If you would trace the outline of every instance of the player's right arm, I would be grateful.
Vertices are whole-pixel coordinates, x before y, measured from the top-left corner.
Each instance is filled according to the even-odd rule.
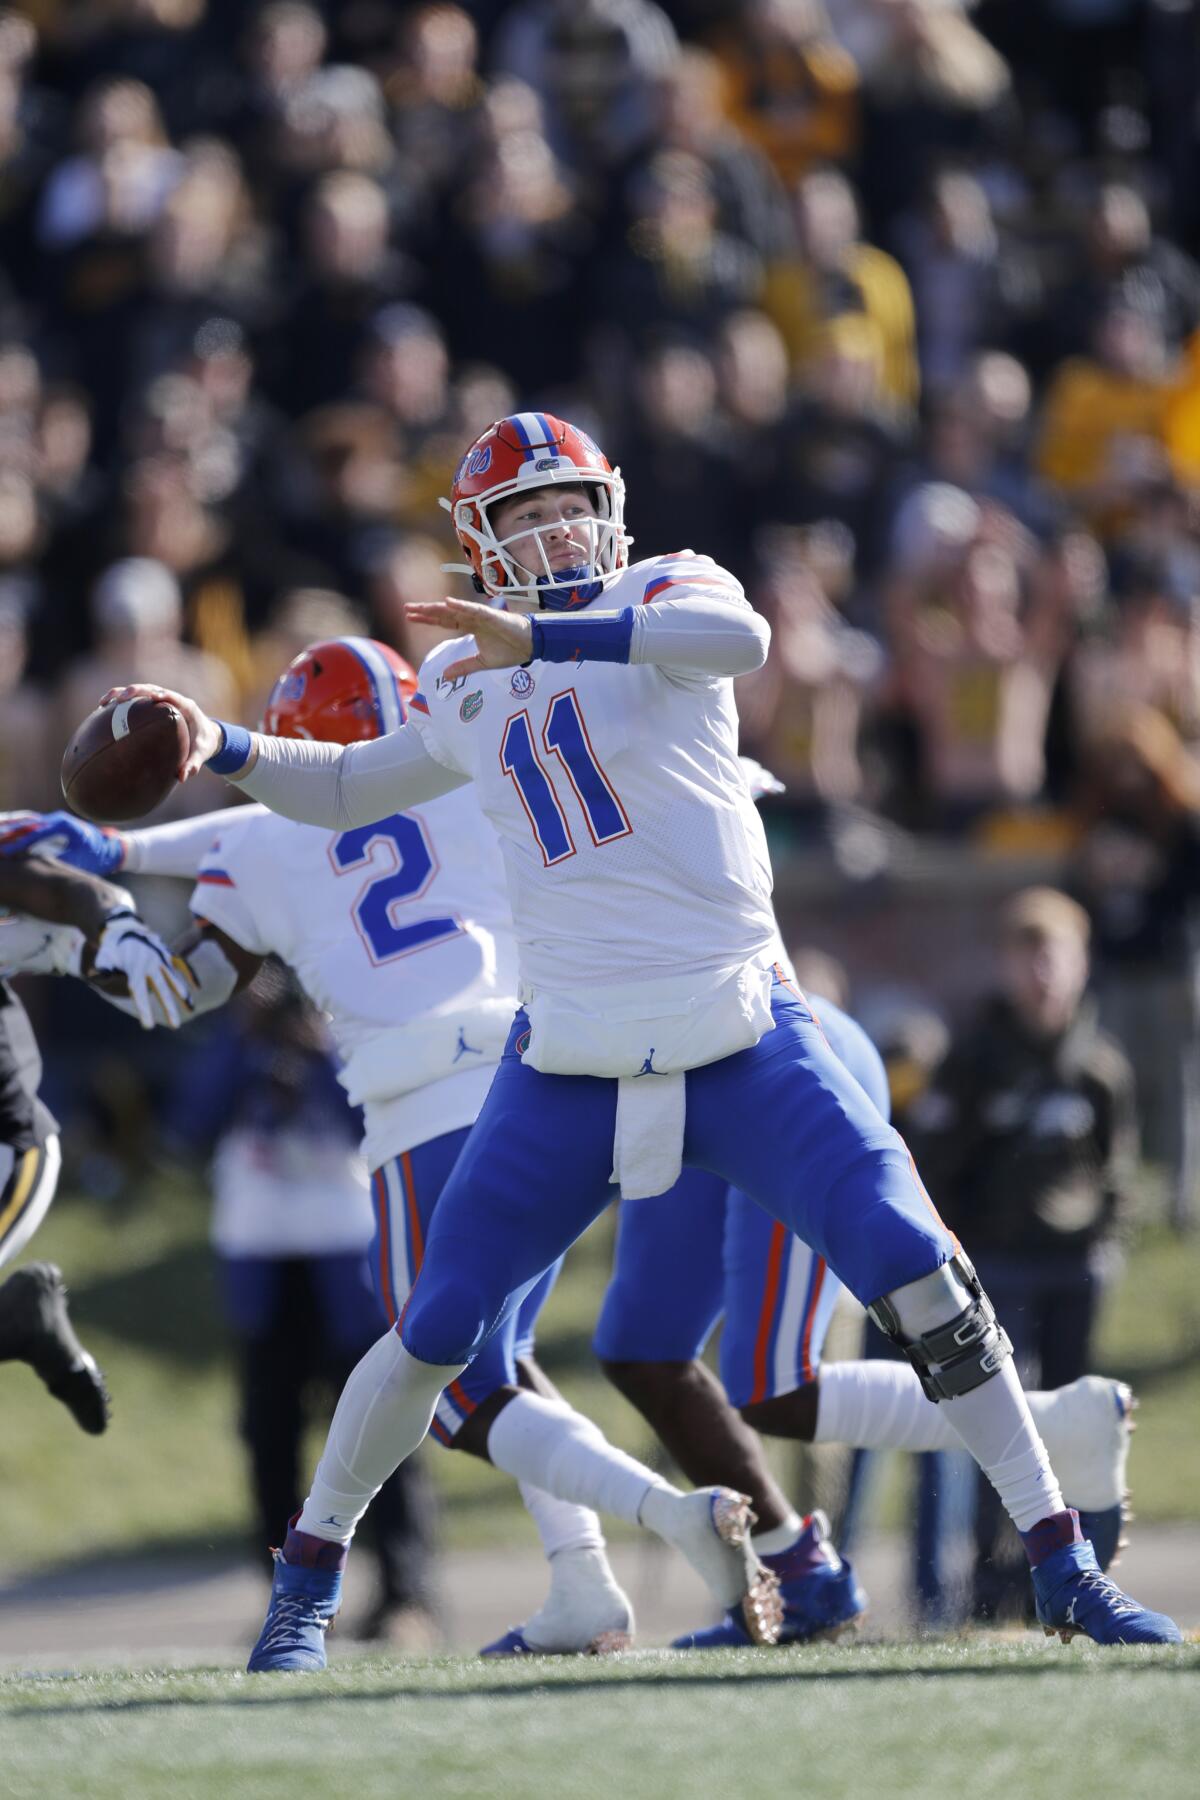
[[[210,719],[190,698],[146,683],[110,690],[104,702],[145,697],[167,700],[178,709],[188,725],[190,748],[178,776],[185,781],[207,766],[276,812],[300,822],[339,830],[367,824],[433,799],[465,784],[470,776],[437,760],[412,720],[384,737],[347,746],[260,734]]]

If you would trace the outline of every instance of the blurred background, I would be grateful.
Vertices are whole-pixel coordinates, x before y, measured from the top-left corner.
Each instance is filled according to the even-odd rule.
[[[781,920],[806,984],[855,1010],[886,1054],[896,1107],[942,1206],[1021,1314],[1023,1368],[1049,1383],[1095,1367],[1132,1381],[1143,1399],[1132,1469],[1140,1523],[1183,1532],[1200,1522],[1200,401],[1200,24],[1184,0],[508,0],[406,6],[389,0],[32,0],[0,9],[0,809],[54,806],[65,739],[113,680],[159,680],[251,725],[280,668],[313,637],[367,631],[419,661],[431,642],[405,626],[403,603],[444,594],[450,543],[437,504],[464,446],[501,413],[533,406],[580,422],[624,471],[635,558],[693,546],[732,568],[775,631],[767,667],[738,685],[745,743],[787,786],[765,805]],[[117,1417],[104,1441],[85,1442],[16,1365],[3,1369],[1,1620],[33,1570],[219,1556],[266,1576],[253,1481],[303,1479],[349,1346],[332,1334],[293,1383],[294,1420],[254,1390],[264,1356],[228,1282],[221,1220],[236,1212],[238,1108],[281,1140],[325,1073],[320,1027],[275,986],[180,1040],[142,1035],[74,982],[24,981],[66,1155],[62,1192],[32,1251],[66,1269],[79,1329],[108,1371]],[[795,1497],[830,1508],[856,1543],[892,1533],[894,1604],[929,1622],[989,1611],[970,1575],[973,1491],[961,1468],[870,1467],[828,1450],[780,1460]],[[1076,973],[1064,1065],[1035,1067],[1028,1141],[1000,1143],[987,1101],[997,1037],[1022,1017],[1037,943],[1059,945]],[[577,1250],[543,1320],[546,1368],[620,1443],[654,1458],[641,1421],[598,1377],[589,1338],[612,1247],[609,1218]],[[424,1451],[446,1550],[471,1557],[502,1541],[529,1550],[533,1606],[543,1583],[512,1483],[432,1445]],[[1103,1143],[1081,1142],[1057,1097],[1104,1041],[1113,1112]],[[186,888],[142,882],[138,902],[165,932],[186,916]],[[947,1132],[944,1101],[975,1080],[975,1131]],[[222,783],[197,781],[158,817],[228,802]],[[847,1308],[830,1350],[859,1354],[863,1319]],[[315,1288],[299,1285],[296,1317],[319,1319]]]

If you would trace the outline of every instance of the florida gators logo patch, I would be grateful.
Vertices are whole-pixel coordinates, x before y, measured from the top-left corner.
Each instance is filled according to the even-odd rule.
[[[482,690],[476,690],[465,697],[460,706],[459,713],[460,719],[464,722],[469,722],[475,718],[482,709],[484,698]]]
[[[526,1052],[529,1046],[531,1038],[531,1028],[527,1027],[517,1038],[514,1047],[518,1056],[523,1056]]]

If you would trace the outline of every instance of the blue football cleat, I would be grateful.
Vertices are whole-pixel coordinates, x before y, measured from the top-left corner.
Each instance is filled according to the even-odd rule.
[[[539,1652],[526,1640],[520,1627],[512,1627],[503,1636],[481,1648],[478,1654],[482,1657],[514,1657],[546,1653]]]
[[[1059,1635],[1065,1643],[1078,1634],[1102,1645],[1182,1643],[1182,1634],[1173,1619],[1139,1605],[1102,1572],[1090,1542],[1080,1541],[1062,1546],[1032,1569],[1037,1617],[1047,1636]]]
[[[285,1562],[281,1551],[275,1551],[273,1585],[267,1614],[261,1634],[246,1665],[249,1672],[292,1670],[316,1671],[327,1667],[325,1636],[341,1604],[342,1568],[331,1569],[297,1566]]]
[[[811,1514],[797,1543],[787,1551],[761,1559],[779,1577],[783,1619],[778,1644],[794,1644],[837,1635],[853,1627],[866,1611],[868,1600],[849,1562],[839,1555],[828,1538],[829,1524],[822,1513]],[[751,1646],[753,1641],[737,1615],[728,1612],[719,1624],[677,1638],[672,1644],[672,1649],[701,1649]]]

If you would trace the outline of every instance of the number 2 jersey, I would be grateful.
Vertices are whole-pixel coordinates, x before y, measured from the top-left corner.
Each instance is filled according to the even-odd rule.
[[[517,978],[512,925],[499,850],[472,792],[466,788],[369,825],[339,832],[292,822],[259,807],[234,808],[218,817],[213,841],[200,862],[190,908],[254,955],[276,954],[293,968],[310,998],[326,1015],[344,1065],[340,1077],[351,1101],[365,1107],[365,1151],[371,1169],[434,1137],[473,1123],[487,1091],[515,1010]]]

